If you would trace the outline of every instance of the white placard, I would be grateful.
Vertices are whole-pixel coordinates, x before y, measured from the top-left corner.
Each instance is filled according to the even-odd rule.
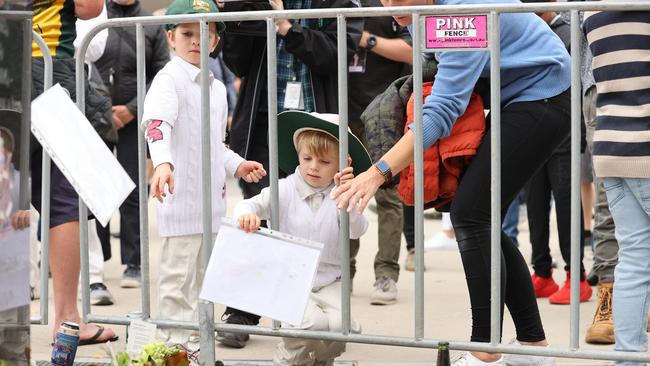
[[[30,274],[30,229],[18,230],[11,229],[0,233],[0,311],[11,309],[30,304],[30,286],[29,282]]]
[[[140,320],[135,319],[130,322],[128,330],[127,351],[132,359],[138,359],[144,346],[155,342],[156,338],[156,330],[157,328],[155,324]]]
[[[262,229],[257,234],[251,234],[230,226],[223,220],[216,240],[205,276],[200,298],[278,320],[297,326],[301,324],[318,265],[322,244],[308,241],[285,234]]]
[[[31,114],[32,118],[31,131],[83,200],[89,209],[104,227],[107,224],[113,213],[136,186],[85,117],[72,101],[63,88],[58,84],[46,91],[32,102]]]

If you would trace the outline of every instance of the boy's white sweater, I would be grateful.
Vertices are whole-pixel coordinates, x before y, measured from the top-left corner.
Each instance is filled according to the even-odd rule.
[[[297,167],[296,172],[279,181],[279,213],[280,217],[279,226],[279,231],[324,244],[316,277],[312,288],[316,290],[328,285],[339,279],[341,275],[340,256],[340,247],[338,242],[339,224],[339,218],[336,203],[330,196],[334,183],[323,189],[317,189],[310,186],[304,181]],[[250,199],[239,202],[235,208],[233,216],[237,224],[239,216],[248,213],[255,213],[262,219],[270,219],[270,189],[265,187],[260,194]],[[366,218],[361,214],[352,212],[350,216],[350,238],[357,239],[366,232],[368,225]]]

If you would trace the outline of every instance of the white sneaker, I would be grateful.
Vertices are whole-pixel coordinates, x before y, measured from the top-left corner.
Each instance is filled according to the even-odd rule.
[[[510,366],[555,366],[555,357],[537,356],[515,354],[504,354],[505,365]],[[521,345],[516,339],[508,343],[511,345]]]
[[[444,232],[440,232],[424,242],[424,247],[425,251],[436,250],[457,250],[458,246],[456,240],[453,238],[449,238]]]
[[[374,284],[374,289],[371,295],[370,300],[371,305],[388,305],[396,303],[397,299],[397,290],[396,283],[393,279],[386,276],[384,276],[376,280]]]
[[[452,361],[451,365],[454,366],[505,366],[504,357],[502,357],[496,361],[492,362],[485,362],[479,359],[474,356],[469,352],[464,352],[458,357]]]

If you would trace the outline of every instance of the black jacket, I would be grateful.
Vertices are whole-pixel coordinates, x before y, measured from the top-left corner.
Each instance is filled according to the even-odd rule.
[[[242,80],[238,102],[234,113],[230,136],[230,147],[242,156],[247,158],[250,136],[256,127],[254,123],[260,102],[266,103],[267,73],[266,56],[266,23],[262,21],[226,22],[223,53],[226,64]],[[296,22],[284,38],[286,49],[308,66],[311,78],[316,112],[324,113],[338,113],[337,72],[337,52],[336,19],[310,19],[306,29]],[[363,28],[363,19],[347,19],[347,48],[348,60],[352,58],[358,46]],[[359,6],[352,0],[312,0],[312,9],[325,8],[350,8]],[[242,11],[259,10],[259,2],[245,2],[227,2],[225,11]],[[255,131],[255,135],[260,135],[262,131]],[[258,128],[267,128],[265,123]]]
[[[136,30],[135,25],[126,27],[116,27],[110,28],[105,50],[101,58],[95,62],[105,84],[109,88],[113,105],[126,105],[130,112],[137,118],[137,83]],[[169,60],[169,50],[165,33],[162,26],[144,26],[146,55],[145,62],[147,87],[149,85],[158,71],[162,69]],[[122,18],[151,15],[141,9],[139,0],[129,6],[123,6],[109,0],[106,3],[108,18]]]

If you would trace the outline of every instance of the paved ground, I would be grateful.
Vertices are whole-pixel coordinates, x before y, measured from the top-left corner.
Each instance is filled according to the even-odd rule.
[[[457,251],[426,252],[425,293],[425,337],[430,338],[465,341],[469,339],[470,325],[469,300],[459,255]],[[374,280],[373,259],[377,249],[377,219],[374,213],[368,211],[367,216],[371,224],[368,232],[363,238],[358,260],[359,270],[355,279],[352,300],[353,317],[363,324],[363,334],[413,336],[414,276],[412,272],[402,271],[398,285],[399,295],[397,304],[386,306],[370,306],[369,300]],[[341,357],[341,361],[357,361],[360,366],[385,365],[422,365],[435,363],[435,352],[431,350],[358,344],[349,344],[347,352]],[[140,289],[121,289],[118,284],[123,269],[119,264],[119,243],[113,240],[113,259],[107,262],[105,269],[106,283],[118,302],[114,306],[94,306],[91,311],[98,314],[123,315],[140,307]],[[569,306],[550,305],[545,299],[539,302],[548,339],[553,346],[569,347]],[[237,350],[216,346],[216,355],[225,360],[269,360],[277,340],[269,337],[253,336],[247,348]],[[32,326],[32,355],[37,360],[48,360],[50,355],[50,326]],[[154,282],[158,272],[157,268],[159,241],[155,227],[154,210],[150,204],[151,225],[150,229],[152,270],[151,277]],[[595,292],[592,300],[581,305],[580,333],[582,339],[592,319],[595,308]],[[79,357],[103,357],[106,353],[106,346],[89,346],[78,349]],[[524,221],[520,227],[520,241],[523,245],[522,250],[527,259],[530,255],[527,227]],[[426,219],[425,224],[425,236],[430,237],[440,230],[440,220]],[[504,343],[514,337],[512,322],[506,313],[503,334]],[[237,187],[229,182],[229,205],[231,209],[240,197]],[[591,365],[604,363],[584,360],[558,360],[558,364]],[[114,348],[124,348],[124,326],[113,326],[120,338]],[[553,256],[562,264],[556,237],[552,238]],[[564,283],[564,271],[559,270],[553,275],[558,283]],[[608,350],[612,347],[581,344],[585,348]],[[591,268],[591,250],[587,249],[585,255],[587,268]],[[33,314],[37,314],[40,302],[36,301],[32,303]],[[215,315],[220,316],[223,306],[216,306]],[[403,264],[406,253],[403,249],[399,264]],[[156,288],[152,286],[152,299],[156,298]],[[263,325],[270,325],[270,321],[263,319]],[[50,299],[50,311],[54,310]]]

